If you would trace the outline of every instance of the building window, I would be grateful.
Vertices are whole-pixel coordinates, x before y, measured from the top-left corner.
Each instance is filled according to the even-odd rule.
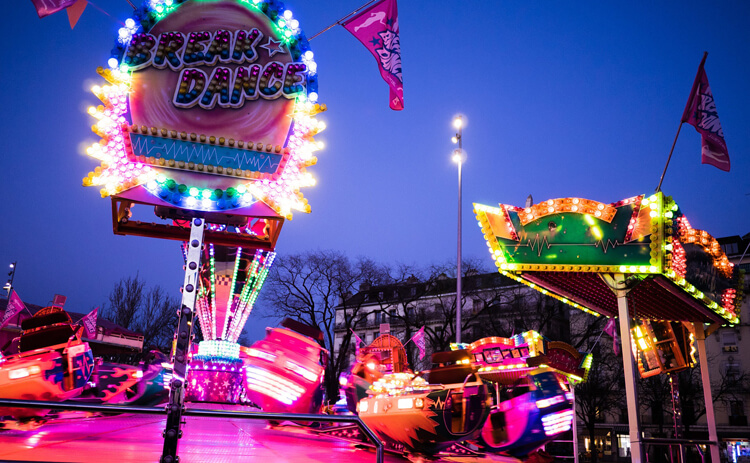
[[[382,291],[381,290],[378,294],[378,298],[379,300],[383,300],[384,296],[384,292]]]
[[[374,317],[374,323],[376,324],[380,324],[382,321],[382,313],[380,312],[375,312]]]
[[[364,295],[364,302],[368,302],[369,300],[369,294],[367,293],[365,294]]]
[[[725,379],[731,382],[738,381],[741,374],[740,369],[739,363],[732,361],[730,356],[730,361],[724,364],[724,369]]]
[[[480,313],[484,305],[482,300],[478,299],[474,299],[472,302],[472,313],[475,314]]]
[[[396,309],[391,309],[389,315],[389,322],[393,323],[396,319],[397,317],[397,313]]]
[[[738,352],[737,339],[736,332],[733,330],[730,330],[721,332],[722,348],[723,352],[727,353]]]
[[[734,400],[730,402],[730,409],[729,422],[731,426],[747,426],[747,415],[745,417],[744,402],[740,400]]]
[[[745,416],[744,403],[743,401],[739,400],[734,400],[730,402],[730,414],[734,416]]]
[[[722,246],[722,247],[725,253],[728,255],[738,254],[738,247],[737,243],[728,243]]]
[[[416,286],[410,289],[410,295],[412,296],[416,296],[416,292],[417,290]]]
[[[413,321],[415,320],[415,310],[413,307],[409,307],[406,309],[406,313],[408,320]]]

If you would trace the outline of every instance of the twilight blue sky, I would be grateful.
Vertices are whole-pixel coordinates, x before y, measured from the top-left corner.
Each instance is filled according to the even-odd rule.
[[[750,233],[750,3],[743,1],[620,2],[464,1],[399,0],[405,110],[399,113],[388,109],[388,91],[369,52],[341,26],[311,41],[318,65],[320,101],[330,109],[320,117],[329,127],[315,138],[327,143],[312,171],[319,184],[304,191],[313,209],[310,215],[299,213],[284,225],[277,249],[280,256],[309,249],[333,249],[382,261],[425,264],[456,259],[457,169],[450,159],[453,115],[461,111],[469,120],[464,132],[464,256],[490,260],[470,203],[522,205],[530,193],[536,202],[551,198],[576,196],[608,202],[655,191],[703,52],[709,52],[706,68],[733,163],[730,174],[700,163],[700,137],[691,126],[684,126],[661,190],[673,196],[695,228],[705,229],[717,237]],[[117,279],[135,274],[177,293],[183,278],[179,243],[112,234],[109,199],[101,199],[97,188],[83,188],[80,180],[98,164],[83,154],[84,147],[99,138],[89,130],[94,121],[85,110],[99,101],[87,90],[100,81],[94,69],[105,65],[118,28],[133,11],[125,0],[92,0],[75,30],[70,30],[65,12],[39,20],[30,0],[14,0],[5,5],[0,36],[5,45],[0,98],[2,105],[0,172],[0,268],[17,259],[16,291],[27,301],[44,306],[56,292],[67,295],[70,310],[84,312],[103,302]],[[287,1],[308,37],[360,5],[351,0]],[[248,325],[264,326],[268,321],[251,315]]]

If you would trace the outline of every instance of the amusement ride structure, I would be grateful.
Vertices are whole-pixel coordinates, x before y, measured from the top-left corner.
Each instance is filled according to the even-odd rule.
[[[641,437],[635,376],[637,370],[644,376],[683,369],[692,363],[693,342],[702,366],[707,364],[705,338],[722,324],[739,324],[740,286],[739,270],[729,261],[716,240],[707,232],[693,228],[674,200],[659,191],[652,195],[641,195],[608,204],[576,197],[551,199],[525,208],[501,204],[496,207],[475,204],[474,210],[492,256],[501,273],[574,307],[598,316],[617,317],[623,346],[633,346],[623,349],[623,357],[632,455],[633,461],[645,461],[644,444],[649,441]],[[709,445],[713,461],[720,461],[708,368],[701,368],[709,433]]]
[[[162,462],[175,462],[184,400],[237,403],[243,398],[247,379],[238,339],[274,259],[274,249],[284,220],[292,218],[292,211],[311,211],[300,189],[315,184],[306,167],[316,164],[314,135],[326,126],[314,117],[326,107],[317,104],[317,79],[314,55],[292,12],[276,1],[248,0],[155,0],[145,3],[119,30],[112,56],[98,72],[109,84],[91,89],[104,104],[88,111],[97,121],[92,130],[103,138],[87,152],[102,163],[82,181],[85,186],[99,186],[102,196],[111,198],[114,233],[184,241],[185,275],[180,313],[171,356],[175,371],[169,386],[169,406]],[[146,207],[162,221],[134,218],[134,209]],[[192,348],[193,328],[197,319],[203,338],[196,351]]]

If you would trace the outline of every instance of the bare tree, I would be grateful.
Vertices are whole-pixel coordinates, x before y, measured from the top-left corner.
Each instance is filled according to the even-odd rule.
[[[332,354],[327,367],[325,381],[327,397],[332,401],[338,398],[338,377],[348,366],[352,331],[364,323],[369,312],[362,310],[365,300],[350,297],[363,285],[382,284],[389,280],[388,272],[380,265],[369,259],[361,258],[353,262],[340,252],[319,250],[290,255],[278,258],[271,269],[263,294],[263,312],[267,315],[277,317],[290,317],[318,328],[324,333],[323,346]],[[343,306],[340,328],[344,328],[344,334],[339,350],[335,351],[334,334],[337,306]]]
[[[591,461],[594,462],[598,461],[598,453],[593,444],[595,440],[595,424],[604,421],[605,416],[613,416],[620,411],[622,404],[623,389],[622,374],[622,363],[620,357],[615,355],[610,349],[604,349],[599,345],[594,350],[594,361],[589,372],[587,380],[575,387],[577,417],[582,420],[589,436],[589,440],[592,444]]]
[[[180,299],[176,296],[171,296],[160,286],[146,288],[146,282],[137,276],[123,278],[114,286],[102,311],[102,318],[109,320],[129,330],[142,333],[144,337],[144,350],[157,348],[165,352],[169,351],[174,332],[173,328],[177,318],[176,314],[180,306]]]

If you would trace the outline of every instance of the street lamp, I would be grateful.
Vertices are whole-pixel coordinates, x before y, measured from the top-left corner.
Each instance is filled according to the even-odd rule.
[[[13,261],[9,266],[10,269],[8,273],[9,278],[3,289],[7,290],[7,294],[8,298],[10,298],[13,286],[13,283],[16,269],[17,261]]]
[[[463,115],[456,115],[453,120],[453,127],[458,131],[452,139],[454,144],[458,143],[458,149],[454,150],[452,159],[458,166],[458,218],[457,241],[457,278],[456,301],[456,343],[461,344],[461,320],[462,298],[462,272],[461,268],[462,260],[462,225],[461,221],[462,215],[462,165],[465,160],[462,148],[462,129],[464,124]]]

